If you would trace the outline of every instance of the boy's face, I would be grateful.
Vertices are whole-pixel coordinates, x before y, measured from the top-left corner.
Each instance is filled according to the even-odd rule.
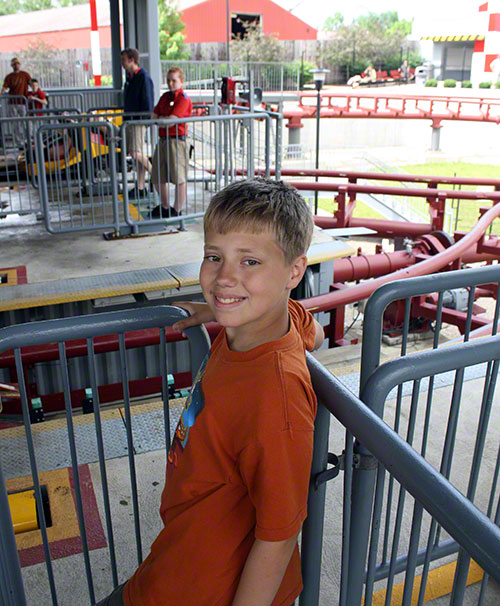
[[[179,72],[172,72],[167,75],[167,82],[170,92],[174,92],[182,88],[182,83]]]
[[[302,255],[290,264],[286,264],[284,253],[276,242],[274,235],[270,230],[257,233],[241,231],[224,234],[209,230],[205,235],[205,251],[200,273],[200,281],[205,298],[219,323],[225,327],[229,345],[233,349],[243,351],[282,337],[288,331],[288,298],[290,290],[299,283],[307,265],[306,255]]]
[[[33,91],[36,92],[39,88],[39,86],[37,82],[32,82],[31,85]]]

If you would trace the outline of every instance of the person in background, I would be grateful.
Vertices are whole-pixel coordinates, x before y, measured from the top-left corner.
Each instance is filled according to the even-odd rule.
[[[27,93],[28,103],[29,109],[41,109],[47,106],[48,102],[45,93],[40,89],[39,85],[38,80],[32,78],[30,81],[30,85],[32,90]],[[40,112],[41,113],[36,114],[40,116],[44,114]]]
[[[9,96],[23,96],[27,98],[31,77],[29,73],[21,70],[21,64],[19,58],[15,57],[11,61],[11,66],[13,71],[6,76],[0,94],[1,95],[7,92]],[[8,116],[14,118],[20,118],[26,116],[26,103],[23,99],[17,98],[13,98],[9,100],[7,111]],[[25,142],[25,132],[22,121],[16,121],[13,127],[14,143],[22,148]]]
[[[408,60],[405,59],[399,69],[400,75],[401,73],[401,78],[406,82],[408,82],[410,78],[410,73],[409,69]]]
[[[153,166],[152,177],[153,184],[160,195],[161,204],[152,210],[152,218],[177,216],[181,214],[182,208],[186,199],[188,160],[188,152],[186,140],[188,126],[184,123],[169,126],[168,130],[164,127],[159,127],[159,139],[152,161]],[[169,91],[163,94],[155,108],[152,115],[152,119],[172,117],[189,117],[192,113],[192,102],[183,90],[182,86],[185,80],[184,71],[178,67],[171,67],[167,74],[167,80]],[[168,187],[169,182],[175,184],[175,198],[174,207],[170,207]]]
[[[140,115],[133,115],[133,112],[149,113],[153,111],[154,101],[154,87],[153,82],[146,70],[139,65],[140,60],[139,51],[134,48],[125,48],[121,54],[121,63],[126,73],[126,79],[124,87],[124,109],[125,115],[123,120],[133,120],[148,119],[150,116]],[[151,172],[151,165],[145,147],[146,126],[142,125],[128,127],[126,131],[127,143],[127,150],[137,166],[137,184],[128,194],[129,199],[138,199],[143,198],[148,194],[145,185],[145,171]]]

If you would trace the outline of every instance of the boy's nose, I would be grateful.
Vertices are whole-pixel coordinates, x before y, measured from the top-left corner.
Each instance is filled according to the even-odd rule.
[[[234,285],[236,281],[236,274],[234,266],[232,264],[225,262],[220,264],[216,279],[217,279],[218,284],[225,285]]]

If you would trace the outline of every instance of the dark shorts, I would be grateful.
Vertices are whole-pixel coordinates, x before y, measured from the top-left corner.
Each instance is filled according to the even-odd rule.
[[[124,582],[123,584],[118,586],[108,597],[99,602],[96,606],[124,606],[123,597],[123,591],[125,584]]]

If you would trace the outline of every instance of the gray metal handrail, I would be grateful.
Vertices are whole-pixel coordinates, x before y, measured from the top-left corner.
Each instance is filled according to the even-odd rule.
[[[360,391],[363,389],[370,375],[380,363],[380,347],[375,346],[381,342],[383,314],[387,306],[392,302],[397,300],[455,288],[467,286],[471,287],[483,284],[500,282],[500,265],[496,264],[488,267],[472,268],[393,281],[383,285],[376,290],[369,299],[364,310],[364,326],[361,360]]]
[[[40,527],[48,579],[53,604],[57,605],[57,594],[45,518],[42,506],[41,487],[30,421],[27,388],[24,377],[21,347],[58,342],[64,386],[65,407],[78,522],[82,544],[90,602],[95,604],[95,593],[87,540],[72,412],[65,342],[85,338],[87,342],[99,461],[104,504],[111,573],[114,585],[118,585],[118,580],[108,488],[96,371],[95,353],[92,339],[99,336],[117,334],[119,338],[120,362],[122,369],[123,398],[125,410],[128,454],[138,561],[142,562],[142,546],[132,430],[128,381],[128,366],[125,353],[125,333],[154,328],[160,328],[160,340],[161,391],[164,404],[164,420],[167,434],[170,428],[168,404],[166,341],[165,331],[161,330],[188,315],[182,308],[159,306],[84,316],[44,321],[12,326],[0,329],[0,353],[14,348],[28,452],[36,500],[38,505]],[[6,489],[0,462],[0,597],[7,606],[25,606],[26,599]],[[206,328],[198,326],[184,330],[190,342],[192,377],[203,362],[210,347],[210,342]],[[166,434],[165,439],[168,448],[170,436]]]
[[[363,393],[366,404],[359,399],[309,354],[307,358],[314,389],[318,399],[318,414],[323,422],[323,429],[316,426],[315,440],[322,446],[315,451],[312,464],[313,476],[327,469],[328,423],[324,424],[325,416],[334,415],[404,487],[496,581],[500,583],[500,529],[459,492],[453,485],[371,410],[370,405],[376,408],[394,386],[404,381],[456,368],[472,355],[478,363],[500,358],[500,337],[493,337],[486,340],[446,348],[446,356],[440,351],[431,351],[388,362],[373,373]],[[315,518],[304,523],[302,550],[304,578],[304,589],[300,599],[300,606],[318,604],[322,539],[322,519],[318,533],[318,514],[324,510],[324,484],[315,487],[312,481],[307,512]],[[347,472],[349,464],[347,459],[344,467]],[[347,603],[341,598],[340,604]]]

